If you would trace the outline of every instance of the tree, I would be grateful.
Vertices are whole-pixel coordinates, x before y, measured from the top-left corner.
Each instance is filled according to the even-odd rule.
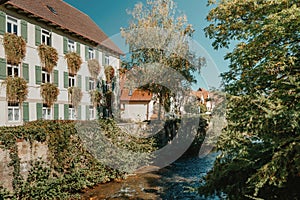
[[[226,47],[233,41],[238,42],[233,50],[224,57],[230,61],[228,72],[222,74],[225,90],[228,94],[227,116],[228,126],[224,131],[218,144],[218,148],[221,152],[214,165],[213,170],[208,173],[205,185],[200,188],[200,192],[205,194],[226,193],[229,199],[253,199],[257,198],[276,199],[299,199],[300,169],[300,127],[299,123],[300,103],[300,19],[300,1],[290,0],[269,0],[265,1],[257,0],[221,0],[210,12],[206,18],[212,23],[205,29],[207,36],[214,39],[213,45],[215,49]]]
[[[177,14],[175,3],[171,0],[148,0],[145,6],[141,3],[136,4],[134,8],[130,13],[132,18],[128,28],[121,29],[122,37],[126,38],[126,43],[129,45],[131,58],[129,62],[124,62],[127,69],[138,68],[133,74],[140,73],[144,73],[143,82],[149,82],[141,87],[147,89],[156,94],[160,102],[165,108],[168,111],[170,103],[170,97],[174,95],[169,88],[153,80],[153,75],[158,75],[156,78],[160,77],[169,83],[180,86],[181,82],[186,82],[190,83],[195,82],[195,79],[193,73],[200,70],[200,68],[204,61],[203,58],[199,58],[191,51],[188,40],[193,34],[194,30],[190,24],[188,24],[186,16]],[[175,77],[171,77],[169,73],[163,73],[163,70],[169,67],[181,74],[181,79],[176,79]],[[160,65],[158,67],[150,69],[151,64],[156,64]],[[130,77],[134,82],[138,82],[140,80],[134,80],[134,76]],[[136,76],[136,79],[141,79],[141,76]]]

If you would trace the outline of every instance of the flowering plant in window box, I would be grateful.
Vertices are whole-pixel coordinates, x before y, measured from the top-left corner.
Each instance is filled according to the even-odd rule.
[[[65,59],[67,60],[67,64],[69,72],[74,75],[78,72],[81,66],[82,62],[82,60],[80,56],[75,52],[70,52],[65,55]]]
[[[12,64],[17,65],[21,62],[21,60],[25,58],[26,52],[26,43],[24,39],[20,36],[18,36],[12,33],[5,33],[4,36],[3,41],[7,62]]]
[[[76,87],[70,87],[68,90],[69,95],[69,99],[70,99],[73,106],[76,107],[78,106],[82,98],[82,92],[80,88]]]
[[[6,86],[6,97],[7,101],[12,102],[16,102],[21,103],[25,101],[27,99],[28,91],[27,81],[23,78],[19,77],[13,77],[9,76],[4,80],[5,81],[1,84]]]
[[[44,101],[47,105],[47,106],[51,107],[53,104],[53,103],[57,101],[57,98],[60,92],[58,88],[55,84],[51,83],[45,83],[41,85],[41,90],[40,92],[42,97]]]
[[[39,55],[41,62],[42,67],[44,67],[48,73],[51,73],[53,70],[54,66],[58,65],[57,64],[58,58],[58,54],[56,49],[50,46],[44,44],[40,44],[38,48]]]

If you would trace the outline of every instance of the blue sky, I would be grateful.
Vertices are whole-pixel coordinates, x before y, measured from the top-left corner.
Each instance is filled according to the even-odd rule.
[[[228,62],[223,59],[224,55],[230,50],[224,49],[216,51],[211,46],[212,40],[206,38],[203,30],[208,24],[205,18],[210,9],[206,5],[208,0],[174,0],[177,4],[177,9],[182,13],[187,15],[188,22],[193,25],[195,31],[193,39],[198,45],[199,54],[207,59],[207,67],[203,68],[200,75],[196,75],[198,81],[197,85],[192,86],[194,90],[200,87],[208,88],[212,87],[218,87],[220,83],[219,73],[222,72],[227,71]],[[131,10],[137,2],[145,2],[145,0],[85,0],[87,1],[79,0],[63,0],[90,16],[106,34],[114,40],[114,37],[120,33],[120,27],[127,27],[129,23],[130,17],[125,10]]]

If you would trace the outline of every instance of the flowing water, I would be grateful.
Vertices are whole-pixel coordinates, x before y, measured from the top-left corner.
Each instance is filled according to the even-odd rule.
[[[200,179],[210,170],[217,155],[216,153],[212,153],[203,158],[193,157],[195,158],[184,158],[177,161],[169,166],[159,170],[146,173],[139,173],[133,176],[126,177],[127,179],[116,182],[116,181],[109,183],[100,185],[84,194],[82,198],[90,200],[107,199],[130,199],[145,200],[147,199],[152,200],[156,199],[171,200],[204,200],[208,199],[198,193],[197,188],[200,184]],[[217,199],[217,197],[209,199]]]

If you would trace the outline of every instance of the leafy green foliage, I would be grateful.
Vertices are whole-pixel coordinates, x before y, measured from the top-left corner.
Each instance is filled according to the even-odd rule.
[[[300,74],[299,45],[300,37],[299,29],[300,5],[298,1],[288,1],[284,0],[272,1],[243,0],[233,1],[221,0],[217,6],[211,10],[207,18],[212,23],[206,29],[207,36],[215,39],[213,44],[214,48],[227,47],[233,39],[239,41],[231,53],[227,54],[226,59],[230,60],[229,71],[222,75],[224,82],[225,90],[228,94],[227,116],[228,125],[221,138],[217,148],[222,152],[213,169],[206,178],[206,184],[199,190],[206,194],[225,192],[229,199],[262,198],[271,199],[296,199],[300,196],[297,189],[300,179],[300,164],[299,160],[300,150],[300,127],[299,123],[300,103]]]
[[[124,174],[121,172],[106,166],[94,157],[87,151],[80,138],[77,131],[76,124],[74,121],[42,121],[28,122],[24,126],[12,127],[0,127],[0,143],[3,148],[10,151],[11,165],[14,169],[13,174],[14,179],[13,181],[14,191],[10,194],[4,188],[0,188],[0,197],[10,197],[13,199],[73,199],[78,198],[78,194],[87,188],[92,187],[100,183],[104,183],[117,178],[122,178]],[[48,162],[45,163],[39,160],[32,161],[28,177],[25,181],[20,173],[20,160],[16,143],[16,139],[22,139],[32,141],[46,142],[48,146]],[[103,120],[96,124],[103,126],[98,134],[102,134],[111,140],[113,144],[119,145],[135,151],[150,151],[154,149],[154,145],[152,140],[142,139],[131,137],[120,131],[112,120]]]

